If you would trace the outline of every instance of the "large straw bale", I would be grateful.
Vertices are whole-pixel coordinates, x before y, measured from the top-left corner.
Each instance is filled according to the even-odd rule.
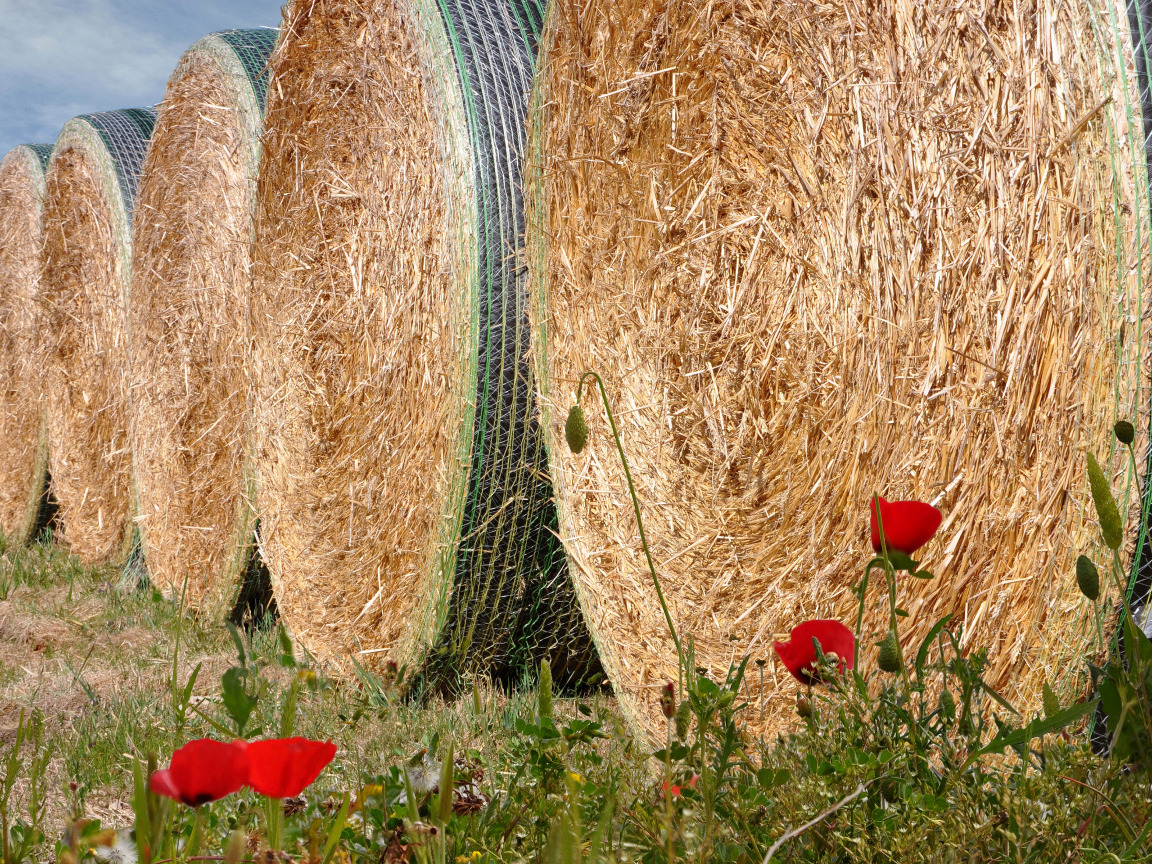
[[[1083,467],[1086,447],[1108,458],[1125,504],[1135,501],[1121,453],[1113,453],[1109,426],[1121,416],[1147,430],[1147,199],[1139,131],[1129,111],[1135,99],[1123,10],[1051,3],[818,3],[807,0],[687,2],[557,0],[547,26],[533,152],[539,153],[530,205],[530,247],[538,285],[532,310],[546,432],[564,539],[580,601],[623,707],[639,726],[663,734],[655,705],[658,686],[677,677],[675,653],[645,567],[632,510],[598,397],[585,395],[593,441],[582,456],[567,452],[562,427],[582,370],[604,374],[640,494],[649,540],[680,635],[696,639],[698,664],[718,676],[742,656],[766,660],[766,730],[789,721],[794,684],[772,654],[772,641],[806,618],[829,617],[855,625],[854,585],[868,556],[867,507],[871,494],[934,501],[946,514],[937,540],[922,550],[935,581],[899,580],[904,638],[912,646],[947,612],[964,628],[964,645],[990,648],[990,679],[1024,710],[1035,706],[1045,677],[1075,688],[1089,632],[1073,575],[1075,555],[1093,547],[1096,530]],[[885,617],[875,579],[863,630],[862,665],[871,670]],[[760,681],[752,665],[749,721],[759,723]]]
[[[83,115],[67,122],[56,142],[47,173],[41,279],[41,349],[47,410],[49,465],[65,542],[85,563],[126,557],[133,542],[127,398],[128,339],[126,309],[131,259],[130,220],[139,174],[156,114],[148,107]]]
[[[30,539],[36,528],[46,481],[47,454],[40,369],[36,356],[38,337],[35,315],[40,266],[39,262],[46,166],[52,145],[18,145],[0,161],[0,532],[18,544]]]
[[[152,583],[175,595],[186,585],[187,603],[217,607],[233,598],[251,553],[254,522],[251,491],[245,456],[247,321],[252,218],[268,58],[275,44],[276,30],[239,30],[211,34],[188,48],[171,76],[142,172],[134,222],[131,302],[132,362],[132,450],[142,549]]]
[[[546,527],[554,521],[528,372],[526,294],[517,256],[523,226],[520,163],[540,10],[532,3],[407,0],[301,0],[287,8],[271,70],[264,156],[259,180],[253,272],[253,428],[263,556],[271,572],[278,608],[297,638],[323,659],[401,664],[430,684],[450,683],[462,672],[511,673],[517,662],[550,655],[562,678],[580,678],[590,661],[588,640],[568,636],[581,622],[564,574],[564,556]],[[549,636],[531,637],[542,620]]]

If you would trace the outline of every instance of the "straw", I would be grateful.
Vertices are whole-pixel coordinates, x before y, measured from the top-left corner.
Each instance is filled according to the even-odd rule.
[[[251,230],[266,78],[265,66],[275,44],[276,30],[235,30],[211,34],[188,48],[171,76],[141,175],[133,238],[131,307],[132,353],[132,453],[143,555],[152,583],[175,597],[187,580],[186,603],[211,610],[233,603],[253,549],[253,493],[245,449],[247,317],[250,281]]]
[[[125,319],[131,255],[130,218],[139,174],[156,114],[150,108],[113,111],[79,116],[66,124],[53,149],[46,182],[41,283],[40,360],[43,364],[49,463],[65,543],[85,563],[126,558],[133,544],[127,398],[128,336]]]
[[[45,171],[52,145],[34,144],[16,146],[0,162],[0,531],[14,543],[25,543],[35,536],[41,520],[41,503],[47,484],[47,456],[39,364],[35,361],[38,337],[35,314],[38,286]]]

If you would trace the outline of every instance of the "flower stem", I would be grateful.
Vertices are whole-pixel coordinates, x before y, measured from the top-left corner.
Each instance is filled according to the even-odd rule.
[[[636,517],[642,546],[661,608],[668,628],[676,647],[681,674],[680,687],[682,698],[684,668],[682,647],[670,614],[654,565],[646,538],[642,520],[641,511],[628,463],[625,456],[604,385],[600,376],[595,371],[587,371],[582,374],[579,381],[576,402],[580,404],[583,385],[587,378],[592,377],[597,382],[613,436],[623,467]]]

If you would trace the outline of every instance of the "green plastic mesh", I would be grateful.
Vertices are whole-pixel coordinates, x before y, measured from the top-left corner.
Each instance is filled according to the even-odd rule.
[[[549,660],[557,686],[568,687],[599,679],[600,667],[567,573],[567,559],[557,537],[558,526],[541,431],[538,426],[529,357],[528,286],[523,260],[524,214],[522,183],[527,111],[544,8],[531,0],[439,0],[439,10],[453,51],[464,100],[475,168],[478,301],[479,339],[472,458],[447,619],[422,674],[432,686],[450,686],[461,671],[481,670],[510,683]]]
[[[265,106],[268,77],[268,60],[277,43],[278,29],[244,29],[220,31],[214,34],[230,46],[242,65],[251,83],[262,112]]]

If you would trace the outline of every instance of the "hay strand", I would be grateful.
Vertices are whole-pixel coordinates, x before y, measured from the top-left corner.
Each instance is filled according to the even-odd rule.
[[[148,107],[83,115],[67,122],[55,145],[47,173],[41,282],[41,352],[47,408],[49,463],[65,542],[84,563],[126,557],[133,543],[127,398],[128,338],[126,319],[131,258],[130,221],[139,175],[156,114]]]
[[[142,550],[152,584],[177,595],[187,579],[186,603],[214,608],[233,600],[251,552],[254,520],[245,445],[247,320],[252,219],[268,59],[275,45],[276,30],[238,30],[211,34],[188,48],[171,76],[141,176],[134,223],[131,302],[132,360],[132,453]]]

